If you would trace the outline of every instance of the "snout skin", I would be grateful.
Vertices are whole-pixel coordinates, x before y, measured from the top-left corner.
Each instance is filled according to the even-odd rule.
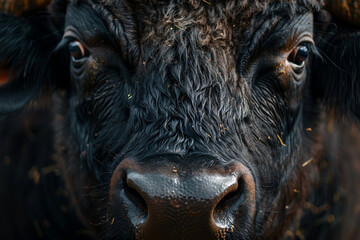
[[[114,215],[126,215],[134,230],[136,239],[152,240],[159,239],[185,239],[189,240],[194,239],[214,240],[221,239],[234,233],[235,228],[241,228],[238,224],[249,224],[253,221],[255,210],[255,183],[249,170],[243,165],[238,162],[224,168],[183,169],[175,164],[166,163],[156,167],[138,163],[132,159],[124,159],[117,167],[113,175],[110,186],[110,199]]]

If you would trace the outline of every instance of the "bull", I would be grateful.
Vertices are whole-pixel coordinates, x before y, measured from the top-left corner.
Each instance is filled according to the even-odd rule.
[[[62,178],[42,184],[54,188],[63,184],[71,201],[61,200],[73,213],[68,216],[56,211],[46,222],[41,219],[31,219],[9,233],[8,237],[48,237],[65,236],[66,228],[85,227],[88,238],[153,240],[162,239],[360,239],[360,192],[355,183],[359,176],[360,58],[360,3],[356,0],[321,1],[309,0],[217,1],[183,0],[163,1],[159,0],[45,1],[28,0],[23,2],[0,1],[0,114],[3,119],[1,155],[7,165],[18,163],[13,173],[18,179],[27,174],[17,174],[35,163],[43,164],[55,159]],[[12,128],[23,129],[22,119],[27,119],[37,131],[33,142],[20,134],[18,145],[8,142],[14,135]],[[36,198],[44,204],[37,204],[35,210],[48,213],[60,203],[47,191]],[[32,170],[30,175],[35,184],[44,179],[45,171]],[[1,206],[14,209],[21,205],[7,196]],[[17,152],[20,146],[38,146],[36,150],[29,149],[22,155]],[[0,227],[5,230],[17,222],[5,222]],[[32,192],[28,192],[22,200],[26,203],[31,200]],[[75,230],[67,238],[79,237]],[[26,106],[29,111],[15,114]],[[59,230],[45,232],[46,227]],[[14,219],[25,217],[17,214]]]

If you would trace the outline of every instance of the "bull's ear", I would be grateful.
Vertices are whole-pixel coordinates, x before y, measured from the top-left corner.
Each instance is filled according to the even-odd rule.
[[[359,8],[360,4],[358,0],[327,0],[328,5],[327,8],[330,11],[324,11],[315,18],[315,24],[318,28],[318,33],[321,37],[317,45],[323,58],[317,58],[313,66],[313,85],[315,88],[315,93],[325,102],[326,106],[333,108],[343,116],[345,115],[349,116],[353,115],[360,119],[360,10]]]
[[[51,87],[52,83],[52,71],[54,63],[51,59],[52,53],[59,41],[60,33],[51,27],[49,14],[45,11],[40,11],[36,12],[31,9],[31,13],[29,12],[22,16],[18,16],[7,13],[0,13],[0,116],[19,110],[31,100],[35,98],[44,87]],[[13,13],[8,9],[4,9],[8,12]],[[13,6],[9,4],[5,6]]]

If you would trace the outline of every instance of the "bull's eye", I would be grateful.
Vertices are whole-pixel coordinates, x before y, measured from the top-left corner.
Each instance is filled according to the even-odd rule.
[[[308,47],[304,46],[298,46],[297,48],[293,50],[289,56],[288,60],[293,63],[299,66],[303,66],[303,65],[305,61],[308,57],[309,55],[309,51]]]
[[[72,41],[68,43],[68,50],[71,56],[73,61],[78,61],[86,57],[86,51],[84,46],[83,45],[83,44],[78,41]]]

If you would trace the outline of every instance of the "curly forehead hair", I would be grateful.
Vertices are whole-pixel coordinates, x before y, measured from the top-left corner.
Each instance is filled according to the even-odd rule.
[[[189,0],[157,1],[159,0],[137,1],[120,0],[110,1],[94,1],[88,0],[87,3],[91,5],[93,8],[105,21],[111,34],[121,43],[123,54],[127,56],[132,55],[136,60],[140,50],[135,47],[128,49],[124,49],[125,45],[135,46],[137,42],[142,44],[146,43],[152,45],[159,42],[165,42],[169,45],[173,45],[177,39],[181,38],[183,32],[186,36],[188,29],[195,29],[201,31],[197,36],[197,45],[206,51],[210,49],[225,50],[226,54],[234,54],[234,50],[251,41],[252,34],[260,28],[258,27],[270,28],[277,18],[286,16],[290,18],[300,13],[315,10],[319,10],[324,1],[304,0],[295,1],[291,0],[285,0],[279,1],[269,0],[257,1],[259,0],[239,1],[235,0],[221,1]],[[85,1],[72,0],[71,4],[80,4]],[[125,32],[125,37],[119,38],[121,32]]]
[[[261,15],[268,17],[281,13],[288,15],[311,10],[319,10],[323,4],[323,0],[301,0],[297,1],[289,0],[264,0],[260,1],[256,0],[247,0],[239,1],[233,0],[221,1],[189,0],[160,1],[156,0],[140,1],[131,1],[123,0],[107,1],[89,1],[94,7],[103,12],[109,12],[114,18],[120,20],[126,18],[130,14],[135,16],[139,16],[138,19],[143,21],[144,25],[150,24],[156,22],[163,24],[165,22],[175,24],[182,29],[193,26],[197,26],[202,27],[213,24],[219,25],[219,21],[223,24],[236,24],[240,32],[244,31],[250,27],[249,25],[256,16]],[[255,22],[259,22],[258,17]],[[158,26],[153,25],[154,29]]]

